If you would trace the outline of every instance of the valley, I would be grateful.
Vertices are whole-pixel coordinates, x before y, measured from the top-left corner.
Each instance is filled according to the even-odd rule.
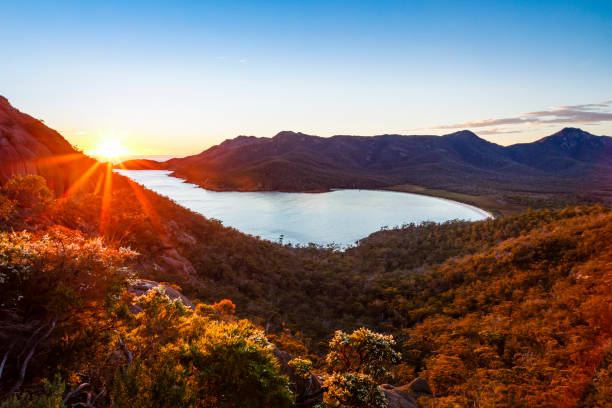
[[[386,135],[366,137],[360,136],[336,136],[324,138],[286,131],[271,138],[261,138],[241,136],[228,140],[197,155],[160,162],[135,160],[122,163],[117,167],[128,169],[165,169],[173,171],[176,176],[213,191],[277,191],[294,192],[327,191],[331,189],[388,189],[453,199],[483,208],[497,215],[518,213],[529,208],[551,208],[600,202],[612,202],[612,164],[612,137],[593,135],[576,128],[567,128],[533,143],[500,146],[480,138],[469,130],[442,136],[414,136]]]
[[[394,336],[393,352],[401,356],[372,386],[379,390],[383,380],[399,387],[423,378],[433,394],[411,394],[410,398],[422,406],[469,405],[478,400],[503,406],[543,406],[572,407],[606,399],[611,331],[611,215],[605,201],[594,205],[532,211],[475,222],[463,221],[411,224],[376,232],[345,251],[318,246],[290,247],[247,235],[197,214],[111,170],[110,164],[95,163],[63,191],[44,193],[56,174],[61,174],[61,163],[39,178],[7,178],[2,189],[2,255],[9,261],[4,268],[3,299],[14,299],[13,310],[2,309],[5,327],[19,327],[25,348],[43,329],[50,331],[32,350],[35,357],[21,381],[36,391],[35,377],[70,379],[75,372],[86,372],[97,392],[106,391],[105,384],[115,384],[106,398],[154,406],[167,398],[139,400],[149,383],[165,360],[173,363],[177,357],[172,351],[181,330],[191,339],[204,327],[211,342],[222,341],[233,330],[250,343],[261,329],[269,343],[309,362],[308,374],[328,380],[344,373],[330,366],[324,355],[335,350],[329,341],[342,333],[359,333],[360,328]],[[90,303],[79,285],[82,272],[95,267],[97,277],[129,272],[130,276],[164,283],[193,300],[197,312],[183,312],[152,291],[137,301],[144,313],[130,317],[133,296],[126,292],[111,297],[117,304],[104,313],[100,301]],[[295,404],[295,398],[305,398],[305,394],[253,394],[252,406]],[[131,369],[124,360],[106,360],[122,344],[133,353],[141,371]],[[6,378],[13,378],[20,364],[6,341]],[[41,269],[23,286],[12,272],[25,261],[27,274]],[[78,264],[67,263],[60,248],[88,251],[88,258],[68,256]],[[55,306],[46,306],[46,299],[59,305],[63,317],[39,327],[34,323],[54,317]],[[145,336],[156,327],[158,339],[152,355]],[[206,366],[224,373],[232,369],[222,360]],[[276,364],[265,347],[259,351],[262,364]],[[28,258],[10,258],[24,250],[36,255],[30,267]],[[289,381],[261,375],[244,381]],[[76,163],[92,161],[75,150]],[[113,377],[116,369],[126,370],[130,377]],[[44,270],[53,271],[55,278],[47,282]],[[147,326],[149,320],[163,322],[162,326]],[[79,387],[78,381],[70,380],[68,387]],[[95,361],[83,358],[94,351]],[[10,231],[28,231],[25,237]]]
[[[0,16],[0,408],[612,408],[612,0],[517,1],[387,0],[363,1],[55,1],[3,1]]]

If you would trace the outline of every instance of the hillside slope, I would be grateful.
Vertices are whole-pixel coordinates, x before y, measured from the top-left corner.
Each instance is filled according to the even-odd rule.
[[[44,125],[41,121],[19,111],[11,106],[7,99],[0,95],[0,181],[5,181],[13,174],[39,174],[46,178],[51,188],[58,194],[63,193],[78,177],[83,172],[92,165],[94,161],[76,150],[57,132]]]

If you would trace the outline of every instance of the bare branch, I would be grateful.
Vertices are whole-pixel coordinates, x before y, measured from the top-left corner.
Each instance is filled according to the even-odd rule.
[[[62,403],[65,405],[73,396],[77,394],[85,388],[90,386],[90,384],[88,383],[83,383],[81,384],[73,390],[69,392],[63,400]]]
[[[17,362],[19,366],[22,357],[30,345],[33,340],[35,340],[36,337],[40,331],[44,328],[44,324],[40,324],[39,320],[34,322],[32,322],[32,325],[36,324],[38,326],[34,332],[27,341],[19,355],[17,357]]]
[[[46,332],[33,343],[23,362],[20,367],[18,380],[12,388],[9,394],[13,394],[15,392],[20,388],[23,383],[25,376],[28,364],[34,353],[38,345],[48,337],[54,329],[57,322],[57,318],[55,318],[49,325]],[[38,329],[35,334],[39,332]]]
[[[12,342],[5,354],[0,365],[0,379],[2,376],[2,374],[7,360],[10,352],[12,349],[15,343],[16,342]]]
[[[128,366],[125,371],[126,371],[126,374],[132,366],[133,359],[133,355],[132,353],[127,347],[118,333],[117,336],[120,347],[128,362]]]
[[[106,388],[104,386],[101,391],[93,398],[92,403],[92,408],[94,403],[106,392]]]

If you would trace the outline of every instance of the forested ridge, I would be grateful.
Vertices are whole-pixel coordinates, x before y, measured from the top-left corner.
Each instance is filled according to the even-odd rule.
[[[179,341],[188,332],[197,343],[203,334],[211,342],[226,343],[225,330],[241,330],[238,339],[259,349],[257,360],[265,372],[276,367],[269,341],[303,359],[307,372],[336,372],[326,357],[334,331],[353,332],[362,327],[394,336],[389,346],[400,357],[391,359],[385,375],[375,380],[369,373],[330,376],[326,400],[331,404],[332,390],[361,386],[362,376],[375,383],[405,384],[419,375],[428,381],[435,398],[421,397],[418,402],[427,406],[604,406],[610,395],[607,352],[612,338],[612,215],[606,207],[596,206],[526,212],[519,215],[477,222],[426,223],[381,230],[344,252],[332,248],[283,246],[244,235],[186,210],[115,175],[112,214],[103,230],[100,225],[102,196],[87,192],[56,200],[40,178],[12,179],[2,187],[3,324],[4,392],[10,392],[20,363],[15,353],[22,344],[9,341],[20,332],[25,346],[50,331],[35,347],[18,392],[23,401],[11,400],[14,407],[33,396],[63,390],[62,399],[84,380],[79,377],[84,370],[96,395],[104,391],[93,407],[123,401],[119,406],[148,406],[140,398],[172,405],[158,390],[148,389],[146,380],[155,387],[159,362],[198,358],[199,354],[182,357]],[[195,312],[178,308],[152,292],[137,301],[143,311],[135,316],[126,309],[135,301],[126,289],[135,276],[178,284],[187,296],[202,303]],[[290,406],[294,398],[279,375],[249,379],[243,389],[232,384],[237,401],[249,392],[257,402],[250,406],[267,406],[266,398],[280,398],[270,406]],[[121,377],[115,371],[125,369],[126,361],[117,355],[123,344],[140,364]],[[46,275],[19,281],[10,276],[25,265]],[[156,353],[140,342],[155,328],[160,347]],[[251,393],[263,385],[262,381],[281,387],[265,396]],[[177,396],[187,406],[235,406],[216,400],[205,405]],[[381,404],[375,391],[362,404]],[[190,332],[189,326],[210,327],[212,332]],[[188,381],[196,381],[192,371],[182,393],[192,396]],[[223,377],[223,362],[200,350],[219,364],[217,376]],[[145,202],[155,209],[154,215],[141,209]],[[184,372],[171,374],[180,384]],[[36,385],[41,378],[49,378],[44,387]],[[185,323],[176,325],[178,315]],[[206,392],[221,392],[213,387]]]

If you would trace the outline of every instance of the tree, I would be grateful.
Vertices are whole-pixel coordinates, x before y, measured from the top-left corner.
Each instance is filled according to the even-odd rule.
[[[0,193],[14,204],[16,210],[11,213],[18,218],[21,223],[30,217],[34,217],[38,216],[48,209],[53,200],[53,194],[47,186],[46,180],[42,177],[37,175],[16,175],[7,181],[0,189]]]
[[[352,408],[356,407],[363,408],[380,408],[387,407],[387,403],[383,391],[373,380],[371,376],[358,373],[335,373],[326,380],[327,391],[324,395],[323,402],[320,406],[324,407],[345,408]]]
[[[386,407],[387,403],[383,392],[379,384],[391,375],[389,369],[400,361],[400,354],[392,349],[395,344],[393,336],[380,334],[361,327],[350,335],[341,331],[336,331],[329,344],[330,351],[325,358],[331,375],[326,379],[325,384],[327,388],[320,407],[348,408],[357,407],[373,408]]]
[[[15,206],[16,206],[15,202],[3,195],[0,195],[0,228],[4,227],[4,225],[8,223],[12,217],[15,210]]]
[[[330,350],[326,358],[327,363],[330,369],[335,372],[351,372],[365,374],[371,376],[374,381],[383,381],[389,374],[390,367],[400,361],[400,354],[393,349],[395,345],[395,341],[391,335],[383,335],[364,328],[355,331],[350,335],[341,331],[336,331],[332,339],[329,344]]]

